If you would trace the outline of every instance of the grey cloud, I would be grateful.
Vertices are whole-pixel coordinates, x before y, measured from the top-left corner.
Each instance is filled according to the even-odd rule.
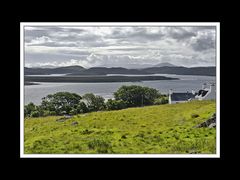
[[[79,29],[74,29],[58,27],[33,27],[31,28],[35,28],[31,30],[25,29],[25,42],[30,42],[32,39],[37,38],[44,36],[49,37],[57,41],[60,40],[76,40],[77,35],[82,33],[86,31],[85,30]],[[63,37],[57,36],[57,33],[63,33],[68,35],[65,37]],[[76,35],[71,35],[74,34]]]
[[[109,45],[102,40],[103,39],[98,38],[95,36],[86,36],[80,37],[70,36],[68,37],[57,37],[51,38],[51,42],[33,43],[31,45],[31,41],[34,40],[30,38],[26,39],[25,40],[26,43],[29,43],[28,46],[39,46],[56,47],[102,47],[107,46]]]
[[[133,26],[132,31],[123,31],[120,29],[115,29],[109,37],[109,38],[118,39],[121,41],[130,40],[130,41],[133,40],[139,42],[153,41],[157,41],[163,38],[165,36],[160,31],[156,33],[151,33],[147,32],[147,28],[134,27]]]
[[[35,37],[48,36],[49,32],[45,30],[25,30],[25,37]]]
[[[193,64],[211,64],[214,60],[214,51],[207,51],[215,48],[215,39],[214,34],[215,32],[213,27],[155,27],[155,31],[149,31],[148,27],[112,27],[106,34],[104,30],[95,33],[94,30],[57,27],[42,27],[29,30],[25,30],[25,38],[26,46],[33,46],[26,53],[26,63],[40,63],[57,62],[67,64],[67,61],[75,63],[82,63],[88,66],[120,66],[127,67],[131,64],[139,64],[149,63],[156,64],[160,62],[170,62],[177,65],[187,65],[189,66]],[[45,46],[41,49],[46,50],[41,53],[37,46]],[[48,46],[50,50],[48,52]],[[198,54],[195,56],[192,54]]]
[[[150,40],[152,41],[159,40],[163,37],[165,36],[159,32],[155,33],[149,33],[145,30],[147,29],[141,29],[132,34],[133,39],[135,37],[139,39],[144,39],[149,41]]]
[[[44,36],[48,36],[49,33],[45,30],[25,30],[24,37],[25,42],[29,43],[30,41],[31,43],[31,40],[35,39],[35,38]]]
[[[46,43],[32,44],[28,46],[40,46],[55,47],[78,47],[77,43],[73,42],[69,43],[65,43],[64,45],[64,43],[54,42],[44,42]]]
[[[197,35],[196,32],[192,32],[185,29],[181,27],[175,27],[173,28],[168,28],[168,36],[174,39],[176,39],[180,41],[181,40],[185,40],[185,39],[193,37]]]
[[[82,59],[86,59],[88,55],[84,54],[80,55],[81,54],[69,54],[63,53],[59,54],[43,53],[26,53],[25,56],[25,62],[30,63],[34,63],[39,62],[43,63],[55,61],[60,62],[58,63],[64,62],[71,59],[77,59],[75,58]]]
[[[197,26],[190,28],[195,31],[201,30],[199,31],[210,30],[216,30],[216,27],[214,26]]]
[[[192,48],[196,51],[202,51],[210,49],[215,48],[215,41],[212,37],[208,36],[206,37],[205,37],[197,39],[195,43],[191,44]]]
[[[61,53],[70,55],[74,55],[79,56],[79,55],[82,56],[85,55],[83,56],[87,55],[90,55],[91,53],[92,52],[85,51],[71,50],[61,50]]]

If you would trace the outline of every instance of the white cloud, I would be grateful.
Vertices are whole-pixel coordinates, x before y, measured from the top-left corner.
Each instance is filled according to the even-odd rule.
[[[40,37],[36,37],[35,39],[31,39],[33,40],[29,43],[26,44],[28,45],[34,45],[46,43],[50,42],[54,42],[48,37],[44,36]]]
[[[179,65],[193,66],[196,65],[214,65],[215,61],[215,49],[214,45],[215,39],[215,29],[207,27],[206,28],[194,27],[53,27],[45,27],[26,27],[25,38],[25,50],[26,57],[25,59],[26,65],[53,65],[51,66],[80,65],[85,67],[100,66],[120,66],[127,67],[131,64],[144,64],[149,63],[156,64],[162,62],[167,62]]]

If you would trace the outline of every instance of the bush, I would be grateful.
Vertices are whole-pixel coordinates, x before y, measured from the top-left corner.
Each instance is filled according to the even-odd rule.
[[[106,103],[106,109],[109,110],[118,110],[123,109],[127,107],[127,105],[124,101],[120,100],[115,100],[109,99]]]
[[[193,118],[196,118],[200,116],[197,114],[191,114],[192,119]]]
[[[51,116],[55,116],[56,114],[56,112],[52,111],[50,111],[49,114]]]
[[[34,111],[36,111],[36,105],[33,104],[35,103],[30,102],[30,103],[24,106],[24,114],[25,118],[27,115],[28,117],[32,115],[30,114]]]
[[[94,149],[95,150],[99,153],[107,153],[111,152],[112,148],[110,143],[105,141],[105,140],[94,139],[94,140],[89,142],[88,144],[88,148],[90,149]]]
[[[39,117],[40,115],[39,111],[32,111],[30,116],[33,117]]]
[[[89,111],[85,103],[83,102],[79,102],[79,103],[76,108],[78,113],[87,113]]]
[[[49,116],[50,115],[50,111],[46,110],[44,111],[43,112],[43,116]]]
[[[88,111],[95,111],[104,110],[105,108],[104,98],[100,96],[96,95],[95,95],[92,93],[88,93],[83,96],[83,100],[85,100]]]
[[[156,105],[167,104],[168,102],[168,97],[164,96],[161,97],[154,100],[154,105]]]
[[[71,115],[76,115],[78,113],[77,110],[78,109],[71,109],[69,113]]]
[[[115,99],[124,101],[127,105],[127,107],[134,107],[146,105],[151,105],[153,104],[155,99],[159,97],[160,97],[161,94],[158,91],[158,90],[152,88],[139,86],[133,85],[129,86],[121,86],[114,94]]]

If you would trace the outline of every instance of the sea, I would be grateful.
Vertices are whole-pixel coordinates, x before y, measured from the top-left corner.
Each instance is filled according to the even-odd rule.
[[[197,91],[202,88],[202,84],[207,83],[216,83],[216,76],[201,76],[185,75],[163,74],[154,74],[154,75],[179,78],[179,80],[156,80],[152,81],[130,82],[120,82],[98,83],[42,83],[42,82],[37,85],[24,85],[24,104],[28,104],[28,103],[32,102],[38,106],[41,102],[42,98],[48,95],[48,94],[52,94],[58,92],[69,92],[76,93],[80,95],[84,95],[86,93],[92,93],[96,95],[99,95],[105,98],[106,100],[114,97],[113,94],[119,88],[123,85],[137,85],[149,87],[157,89],[161,94],[167,94],[171,88],[175,92],[191,92],[192,90]],[[107,76],[119,75],[121,74],[109,74]],[[135,75],[121,75],[123,76],[137,76]]]

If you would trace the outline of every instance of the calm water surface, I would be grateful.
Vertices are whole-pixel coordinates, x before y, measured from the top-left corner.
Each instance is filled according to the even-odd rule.
[[[24,91],[25,99],[25,104],[32,102],[36,104],[40,104],[42,98],[50,94],[62,91],[70,92],[75,93],[82,95],[86,93],[93,93],[101,96],[107,99],[113,97],[113,93],[120,87],[123,85],[137,85],[146,86],[158,89],[162,93],[168,93],[169,89],[173,89],[173,91],[189,91],[194,90],[196,91],[200,89],[203,83],[215,82],[215,77],[211,76],[200,76],[180,75],[158,74],[155,75],[161,75],[169,77],[176,77],[181,79],[179,80],[159,80],[153,81],[131,82],[125,82],[103,83],[40,83],[39,85],[35,85],[25,86],[25,93]]]

